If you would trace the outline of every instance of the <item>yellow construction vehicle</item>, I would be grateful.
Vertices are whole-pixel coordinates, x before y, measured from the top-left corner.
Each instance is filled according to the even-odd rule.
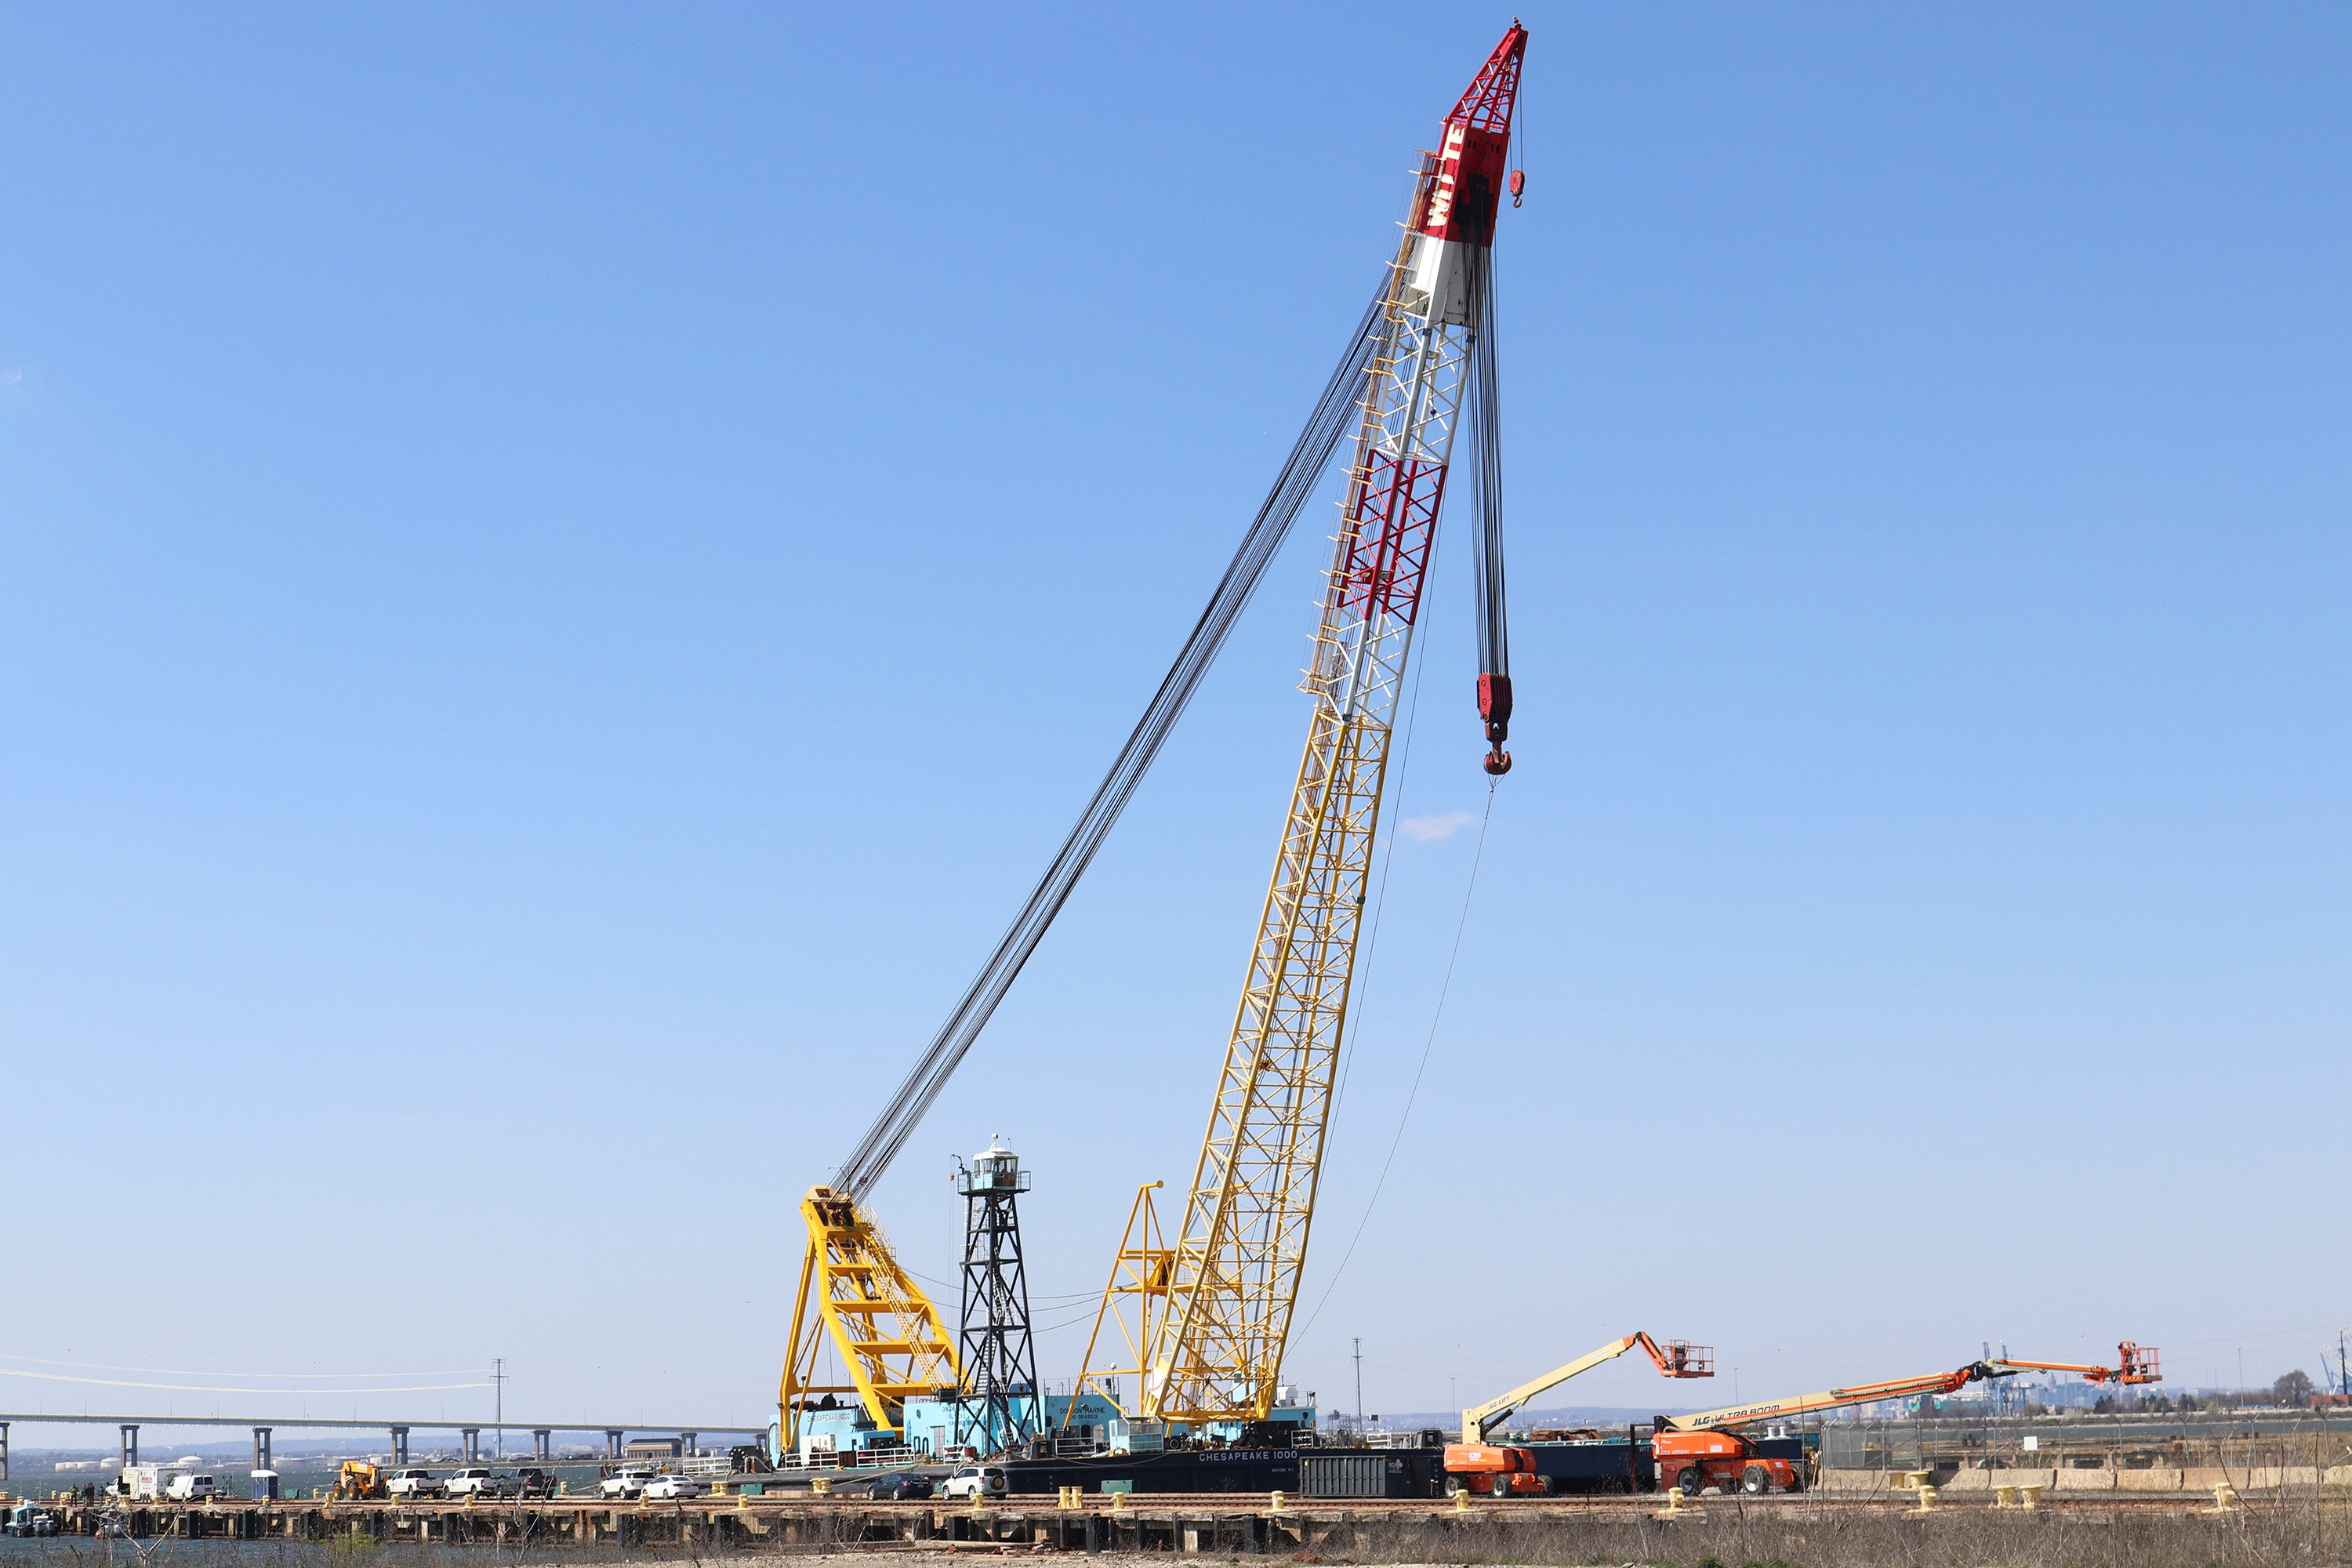
[[[359,1460],[347,1460],[342,1463],[337,1479],[330,1493],[330,1500],[369,1500],[388,1497],[383,1476],[375,1463]]]
[[[1452,1490],[1483,1490],[1494,1496],[1548,1495],[1559,1489],[1559,1479],[1541,1472],[1541,1453],[1533,1447],[1489,1442],[1489,1436],[1528,1401],[1640,1345],[1663,1376],[1673,1378],[1712,1377],[1712,1351],[1677,1339],[1662,1347],[1644,1331],[1635,1331],[1463,1413],[1460,1442],[1446,1446],[1444,1463]]]

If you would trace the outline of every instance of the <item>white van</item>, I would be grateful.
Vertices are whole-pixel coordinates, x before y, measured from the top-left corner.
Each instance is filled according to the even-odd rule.
[[[205,1473],[181,1473],[172,1477],[165,1489],[165,1495],[170,1500],[187,1501],[210,1500],[217,1491],[214,1476]]]

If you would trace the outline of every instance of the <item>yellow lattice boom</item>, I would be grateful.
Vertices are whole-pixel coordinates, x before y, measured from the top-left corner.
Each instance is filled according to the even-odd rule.
[[[1175,1243],[1170,1300],[1150,1335],[1139,1415],[1189,1423],[1265,1418],[1274,1399],[1307,1246],[1397,706],[1435,525],[1471,341],[1469,326],[1414,313],[1403,304],[1405,252],[1401,251],[1389,291],[1381,344],[1368,370],[1359,435],[1307,688],[1315,700],[1309,731],[1208,1125]]]
[[[900,1430],[904,1401],[911,1395],[959,1389],[961,1378],[954,1344],[935,1306],[897,1261],[871,1215],[833,1187],[813,1187],[800,1205],[809,1236],[779,1399],[783,1448],[796,1448],[801,1411],[810,1395],[856,1394],[878,1429]],[[846,1384],[818,1384],[816,1379],[821,1352],[828,1339],[853,1381]]]

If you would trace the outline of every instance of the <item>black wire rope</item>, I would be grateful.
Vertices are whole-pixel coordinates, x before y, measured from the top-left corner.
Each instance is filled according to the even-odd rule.
[[[1477,516],[1477,541],[1475,552],[1478,670],[1478,707],[1489,747],[1486,772],[1497,775],[1508,770],[1511,759],[1502,747],[1507,738],[1513,703],[1509,668],[1504,545],[1495,289],[1491,250],[1475,250],[1470,279],[1475,324],[1468,370],[1467,416],[1474,504]]]
[[[1064,843],[988,959],[887,1106],[836,1173],[836,1184],[856,1201],[866,1196],[930,1108],[1045,934],[1145,774],[1283,542],[1358,412],[1367,369],[1381,336],[1382,315],[1391,285],[1385,273],[1382,287],[1360,319],[1319,400],[1210,600],[1151,700]]]

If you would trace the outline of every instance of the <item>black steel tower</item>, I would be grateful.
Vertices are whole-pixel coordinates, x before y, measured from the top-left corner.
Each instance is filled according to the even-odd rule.
[[[955,1187],[967,1200],[967,1226],[962,1269],[960,1349],[964,1382],[957,1407],[955,1441],[992,1455],[1032,1436],[1042,1427],[1029,1304],[1022,1256],[1016,1199],[1031,1184],[1015,1154],[992,1137],[991,1147],[957,1170]]]

